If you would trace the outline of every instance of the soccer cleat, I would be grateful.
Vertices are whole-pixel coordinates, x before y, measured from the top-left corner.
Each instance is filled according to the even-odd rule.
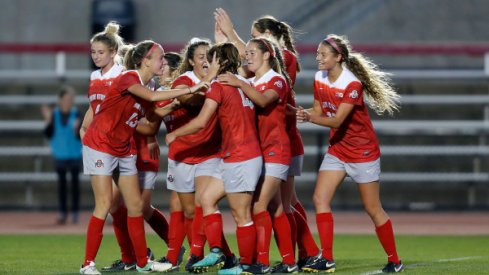
[[[162,263],[149,260],[148,260],[147,264],[143,267],[136,266],[136,270],[140,273],[163,272],[166,272],[171,269],[173,265],[170,263]]]
[[[162,263],[167,263],[172,265],[172,267],[165,272],[178,272],[179,270],[179,265],[173,265],[167,258],[167,257],[163,256],[165,257],[163,257],[156,261]]]
[[[302,270],[302,267],[305,266],[306,263],[315,257],[320,257],[322,256],[322,252],[320,250],[316,256],[307,256],[303,258],[299,259],[297,263],[299,270]]]
[[[298,265],[296,264],[289,265],[282,262],[275,266],[271,269],[271,273],[298,273],[299,271]]]
[[[270,267],[259,262],[256,262],[256,263],[249,265],[242,265],[242,270],[243,268],[242,274],[249,274],[247,275],[256,274],[267,274],[271,272]]]
[[[308,273],[319,273],[317,272],[331,273],[335,272],[336,266],[334,261],[325,259],[320,254],[318,255],[313,257],[309,259],[307,263],[302,267],[301,271]]]
[[[136,268],[136,264],[134,263],[125,263],[121,260],[116,260],[109,266],[103,267],[102,270],[104,272],[111,272],[124,271],[135,270]]]
[[[203,259],[192,265],[190,269],[191,272],[196,273],[202,273],[207,272],[212,268],[219,269],[223,266],[226,259],[225,255],[222,252],[220,248],[215,247],[211,249],[210,253],[203,258]]]
[[[180,265],[183,261],[183,257],[186,251],[186,248],[183,246],[182,246],[179,253],[177,260],[177,265]]]
[[[242,265],[238,264],[233,267],[229,268],[223,268],[217,271],[218,275],[233,275],[242,274],[243,272],[243,266],[248,267],[248,265]]]
[[[190,272],[192,271],[191,268],[193,265],[202,259],[202,257],[199,257],[193,254],[192,253],[189,257],[185,266],[185,270],[188,272]]]
[[[238,264],[239,266],[239,261],[237,257],[236,257],[233,253],[232,256],[226,257],[226,259],[222,268],[220,269],[229,269],[237,266]]]
[[[101,274],[96,268],[95,264],[92,260],[88,265],[84,266],[82,265],[80,269],[80,274],[84,274],[99,275]]]
[[[383,273],[396,273],[401,272],[404,270],[404,266],[400,260],[399,264],[395,264],[394,262],[388,262],[387,264],[382,270]]]

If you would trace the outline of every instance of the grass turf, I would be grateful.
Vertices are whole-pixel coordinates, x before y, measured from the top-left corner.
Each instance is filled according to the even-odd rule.
[[[398,251],[406,267],[405,273],[410,274],[489,274],[489,236],[397,236]],[[84,248],[85,236],[81,235],[0,235],[0,274],[77,274],[84,255]],[[386,262],[386,257],[375,235],[336,235],[334,242],[334,253],[337,266],[336,274],[377,274]],[[97,268],[108,265],[119,256],[119,251],[114,235],[105,235],[97,257]],[[158,258],[164,255],[166,251],[166,247],[156,235],[147,235],[148,245]],[[272,239],[271,252],[271,263],[278,262],[280,257],[277,249]],[[234,251],[237,251],[234,237],[228,234],[228,240]],[[109,274],[129,274],[126,272]]]

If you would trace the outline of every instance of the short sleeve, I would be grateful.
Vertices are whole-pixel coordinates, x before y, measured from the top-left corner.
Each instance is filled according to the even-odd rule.
[[[285,80],[281,77],[274,77],[268,82],[266,90],[271,89],[277,92],[280,98],[283,100],[286,98],[286,94],[288,86]]]
[[[194,84],[192,80],[189,77],[185,76],[181,76],[179,77],[173,81],[172,85],[172,89],[173,89],[178,86],[183,85],[190,87],[194,86]]]
[[[217,82],[213,82],[210,87],[206,92],[206,98],[212,99],[220,105],[222,101],[221,93],[223,88],[222,85]]]
[[[129,72],[121,75],[120,78],[117,88],[120,92],[126,91],[128,88],[136,84],[141,84],[139,77],[137,74],[138,73],[133,73]]]
[[[355,105],[362,105],[364,104],[363,99],[363,88],[361,83],[356,81],[352,82],[346,87],[343,98],[342,103],[347,103]]]

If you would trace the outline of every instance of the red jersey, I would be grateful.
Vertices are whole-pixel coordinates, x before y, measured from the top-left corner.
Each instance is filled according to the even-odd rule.
[[[101,73],[101,69],[95,71],[91,73],[88,94],[90,105],[95,115],[99,111],[100,105],[107,95],[114,80],[117,77],[121,74],[124,69],[124,67],[115,63],[103,76]]]
[[[100,106],[99,111],[94,117],[93,121],[88,128],[83,140],[83,144],[97,151],[104,152],[117,157],[124,157],[131,154],[131,147],[130,142],[140,117],[144,116],[146,108],[150,107],[151,103],[144,100],[131,94],[127,89],[133,85],[138,84],[144,85],[137,71],[125,71],[118,77],[114,81],[107,96]]]
[[[255,107],[253,103],[241,90],[231,86],[223,85],[218,82],[212,82],[210,89],[206,92],[206,98],[210,99],[218,103],[218,116],[222,134],[222,151],[221,156],[224,162],[241,162],[261,156],[261,151],[256,126]]]
[[[286,70],[291,80],[291,82],[292,88],[295,84],[298,66],[297,58],[295,54],[291,51],[287,49],[284,48],[282,51],[283,59]]]
[[[352,72],[344,66],[342,73],[334,83],[329,83],[327,71],[320,71],[316,73],[314,84],[314,98],[321,104],[322,112],[329,117],[334,117],[338,108],[341,103],[346,103],[355,105],[352,111],[339,128],[331,128],[330,132],[328,153],[333,155],[345,162],[353,162],[353,163],[373,161],[380,157],[380,151],[378,141],[365,104],[363,100],[363,88],[361,83]]]
[[[172,142],[169,147],[168,158],[180,162],[191,164],[197,164],[209,159],[219,157],[219,152],[221,144],[221,135],[217,119],[217,114],[214,114],[205,128],[193,134],[179,137]],[[198,113],[190,112],[186,108],[181,108],[173,112],[163,118],[168,133],[173,131],[186,124],[198,115]],[[173,81],[172,88],[180,85],[184,85],[191,87],[201,82],[192,71],[188,71],[177,78]]]
[[[289,88],[285,79],[280,75],[271,69],[259,79],[255,77],[251,79],[251,83],[258,92],[263,93],[267,90],[272,89],[279,95],[278,99],[264,108],[260,108],[257,110],[258,118],[258,128],[261,147],[265,163],[277,163],[286,165],[290,164],[291,153],[290,148],[290,142],[286,130],[285,113],[288,90]]]

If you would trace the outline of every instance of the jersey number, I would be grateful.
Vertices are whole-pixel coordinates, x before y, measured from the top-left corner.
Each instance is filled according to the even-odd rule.
[[[126,124],[133,128],[135,128],[137,126],[138,122],[137,117],[138,117],[138,113],[133,113],[130,117],[126,122]]]
[[[241,97],[243,106],[246,107],[250,107],[248,108],[252,109],[254,108],[254,104],[253,103],[248,97],[246,97],[241,89],[238,89],[239,92]]]

